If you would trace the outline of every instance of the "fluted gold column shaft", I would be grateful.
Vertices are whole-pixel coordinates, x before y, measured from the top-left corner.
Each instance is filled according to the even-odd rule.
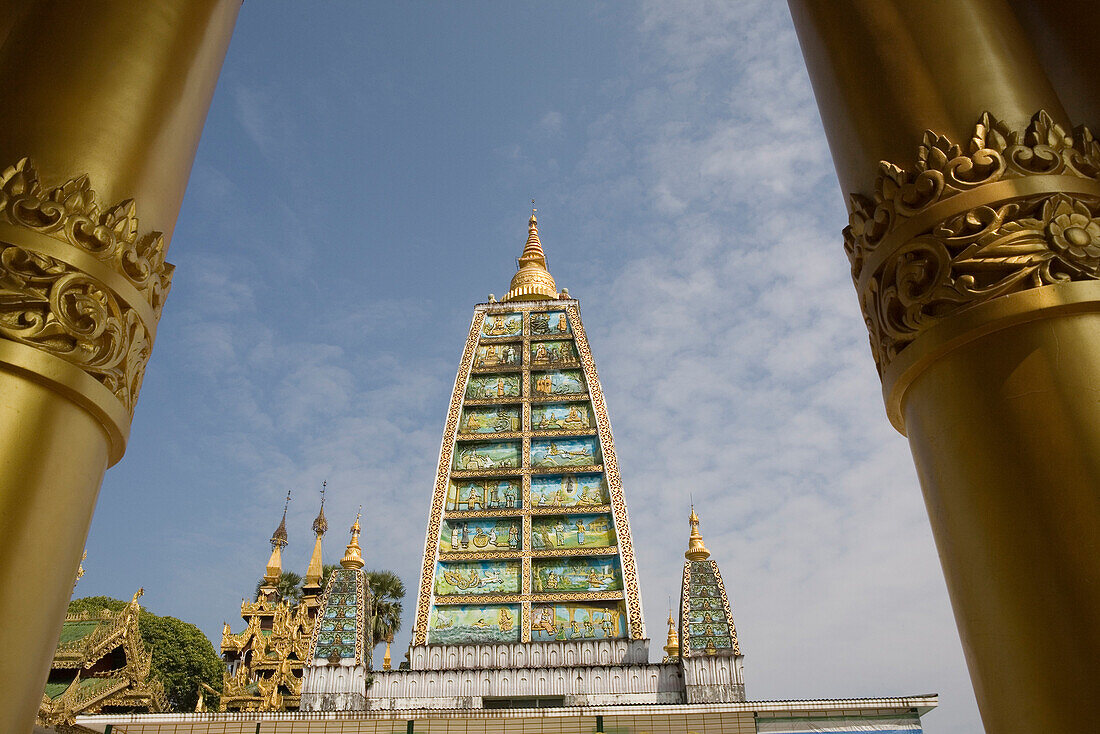
[[[1095,88],[1095,69],[1078,69],[1092,79],[1073,85],[1070,60],[1083,57],[1081,42],[1058,48],[1048,22],[1058,13],[1023,0],[836,0],[789,0],[850,216],[844,240],[891,421],[909,439],[984,723],[988,732],[1081,731],[1095,726],[1091,702],[1100,672],[1100,378],[1100,149],[1089,130],[1071,127],[1100,120],[1069,120],[1065,108],[1087,115],[1098,102],[1064,104],[1057,91]],[[1065,34],[1079,33],[1068,14],[1059,16]],[[1063,10],[1074,3],[1055,0]]]
[[[96,2],[26,0],[8,3],[0,17],[0,212],[0,651],[0,708],[6,731],[31,731],[104,471],[121,458],[172,269],[164,260],[207,111],[239,7],[239,0],[103,0]]]

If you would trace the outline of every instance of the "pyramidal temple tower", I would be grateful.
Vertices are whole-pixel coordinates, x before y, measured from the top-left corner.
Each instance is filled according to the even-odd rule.
[[[415,644],[515,643],[593,640],[640,640],[645,637],[631,537],[607,411],[576,301],[558,293],[540,242],[536,217],[532,214],[519,268],[503,301],[476,306],[448,413],[427,534],[414,637]]]
[[[447,415],[429,518],[408,669],[381,676],[369,696],[405,698],[415,688],[423,699],[448,698],[438,670],[487,668],[489,675],[471,675],[450,694],[494,701],[549,699],[635,696],[636,702],[657,702],[660,689],[671,703],[682,689],[678,670],[650,663],[627,510],[608,414],[577,301],[558,289],[549,271],[534,212],[528,222],[528,236],[506,297],[476,305]],[[638,666],[634,671],[605,675],[592,666]],[[438,683],[409,686],[421,670]]]

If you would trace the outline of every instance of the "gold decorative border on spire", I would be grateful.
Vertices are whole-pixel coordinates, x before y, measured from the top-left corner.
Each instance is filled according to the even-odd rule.
[[[962,311],[999,297],[1049,285],[1100,279],[1100,144],[1086,127],[1077,127],[1072,134],[1040,110],[1025,130],[1013,130],[987,112],[980,117],[969,141],[961,145],[929,130],[917,150],[917,162],[911,170],[882,161],[873,196],[850,195],[850,224],[844,231],[845,244],[876,364],[885,381],[889,365],[916,339],[938,323]]]
[[[0,348],[0,360],[48,378],[69,394],[76,392],[107,426],[112,438],[112,463],[120,458],[165,299],[170,289],[173,266],[165,262],[166,246],[161,232],[139,233],[135,202],[129,199],[101,210],[87,176],[77,176],[56,187],[43,186],[33,162],[25,158],[0,172],[0,337],[63,361],[91,377],[119,401],[122,411],[105,404],[104,396],[79,385],[77,378],[54,375],[65,370],[57,366],[46,367],[11,346]]]
[[[740,648],[727,591],[717,562],[712,559],[702,561],[695,561],[689,560],[684,563],[681,592],[680,643],[680,654],[684,657],[692,657],[690,626],[691,572],[693,563],[701,563],[708,564],[715,578],[719,589],[723,607],[723,611],[730,632],[732,653],[737,656],[742,654]],[[696,650],[697,654],[706,650]]]
[[[439,537],[449,482],[456,436],[466,387],[486,312],[482,309],[476,309],[472,319],[471,326],[456,377],[442,439],[436,481],[430,511],[417,604],[417,610],[411,644],[418,645],[427,644],[435,565],[439,555]]]

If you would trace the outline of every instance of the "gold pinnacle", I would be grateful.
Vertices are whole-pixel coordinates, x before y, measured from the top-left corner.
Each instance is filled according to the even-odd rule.
[[[689,540],[689,547],[685,554],[686,558],[693,561],[700,561],[708,559],[710,555],[709,551],[705,546],[699,530],[699,519],[692,504],[689,521],[691,526],[691,530]]]
[[[549,273],[545,256],[539,237],[537,222],[536,211],[534,207],[528,225],[529,236],[518,262],[518,271],[511,280],[509,291],[502,301],[536,300],[555,299],[559,297],[553,277]]]
[[[663,648],[669,658],[679,656],[679,647],[678,636],[675,621],[670,607],[668,619],[668,634],[666,644]]]
[[[340,562],[342,567],[352,569],[360,569],[364,567],[365,563],[362,557],[361,550],[358,541],[359,535],[361,530],[359,521],[361,516],[361,505],[355,521],[351,528],[351,539],[346,548],[346,552]]]

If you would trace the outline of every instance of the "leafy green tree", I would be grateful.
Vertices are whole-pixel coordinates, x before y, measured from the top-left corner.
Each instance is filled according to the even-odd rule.
[[[210,641],[196,626],[173,617],[155,615],[142,607],[138,620],[139,631],[146,648],[152,651],[151,670],[162,682],[169,705],[173,711],[184,712],[194,711],[200,683],[205,683],[215,690],[221,690],[224,665]],[[75,599],[70,602],[68,612],[73,613],[90,612],[94,614],[103,609],[117,612],[125,608],[128,602],[104,596]]]
[[[391,571],[381,570],[372,570],[365,573],[372,600],[369,611],[369,619],[367,627],[371,634],[367,666],[371,665],[374,647],[392,638],[400,629],[402,606],[405,590],[404,584],[398,576]]]

